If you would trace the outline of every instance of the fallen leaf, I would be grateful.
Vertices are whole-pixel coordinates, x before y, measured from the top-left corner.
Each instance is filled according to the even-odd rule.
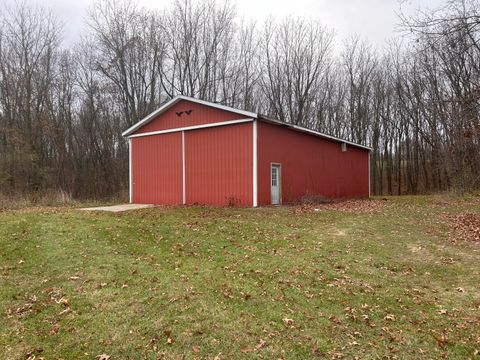
[[[55,324],[52,328],[49,333],[51,335],[57,334],[59,332],[60,328],[61,327],[57,324]]]
[[[391,321],[395,321],[395,316],[392,314],[388,314],[383,318],[386,320]]]
[[[58,304],[61,304],[67,307],[69,306],[69,300],[66,298],[62,297],[62,298],[55,302]]]
[[[257,343],[256,349],[261,349],[265,347],[266,347],[267,343],[262,339],[261,338],[258,345]]]
[[[333,315],[329,317],[330,320],[336,324],[340,324],[342,321],[337,317]]]
[[[313,344],[311,348],[311,354],[316,355],[321,355],[322,353],[318,348],[317,344]]]
[[[67,308],[63,310],[59,313],[59,315],[63,315],[68,313],[72,310],[69,308]]]
[[[109,360],[110,358],[110,356],[106,354],[100,354],[102,355],[98,355],[95,357],[99,360]]]

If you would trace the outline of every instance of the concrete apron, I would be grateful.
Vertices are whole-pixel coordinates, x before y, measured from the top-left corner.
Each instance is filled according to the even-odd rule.
[[[100,211],[115,212],[119,212],[149,208],[154,207],[154,205],[150,204],[121,204],[119,205],[107,206],[99,207],[81,208],[78,210],[87,211]]]

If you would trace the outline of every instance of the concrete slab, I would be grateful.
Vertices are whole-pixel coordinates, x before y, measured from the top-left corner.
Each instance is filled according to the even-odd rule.
[[[136,210],[141,209],[154,207],[154,205],[150,204],[121,204],[119,205],[107,206],[99,207],[81,208],[78,210],[87,211],[99,211],[116,212],[120,212],[132,210]]]

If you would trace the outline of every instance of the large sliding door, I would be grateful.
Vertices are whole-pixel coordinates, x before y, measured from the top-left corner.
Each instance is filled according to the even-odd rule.
[[[206,204],[226,206],[252,206],[253,202],[253,136],[251,123],[241,124],[189,131],[185,131],[185,170],[186,204]]]
[[[159,204],[182,204],[183,200],[182,191],[182,132],[176,132],[149,136],[132,138],[131,160],[132,170],[132,203]]]

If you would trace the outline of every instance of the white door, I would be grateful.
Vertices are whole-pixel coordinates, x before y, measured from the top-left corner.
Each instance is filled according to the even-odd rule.
[[[271,204],[274,205],[279,205],[280,203],[280,189],[281,183],[280,179],[281,179],[280,165],[276,165],[272,164],[271,167]]]

